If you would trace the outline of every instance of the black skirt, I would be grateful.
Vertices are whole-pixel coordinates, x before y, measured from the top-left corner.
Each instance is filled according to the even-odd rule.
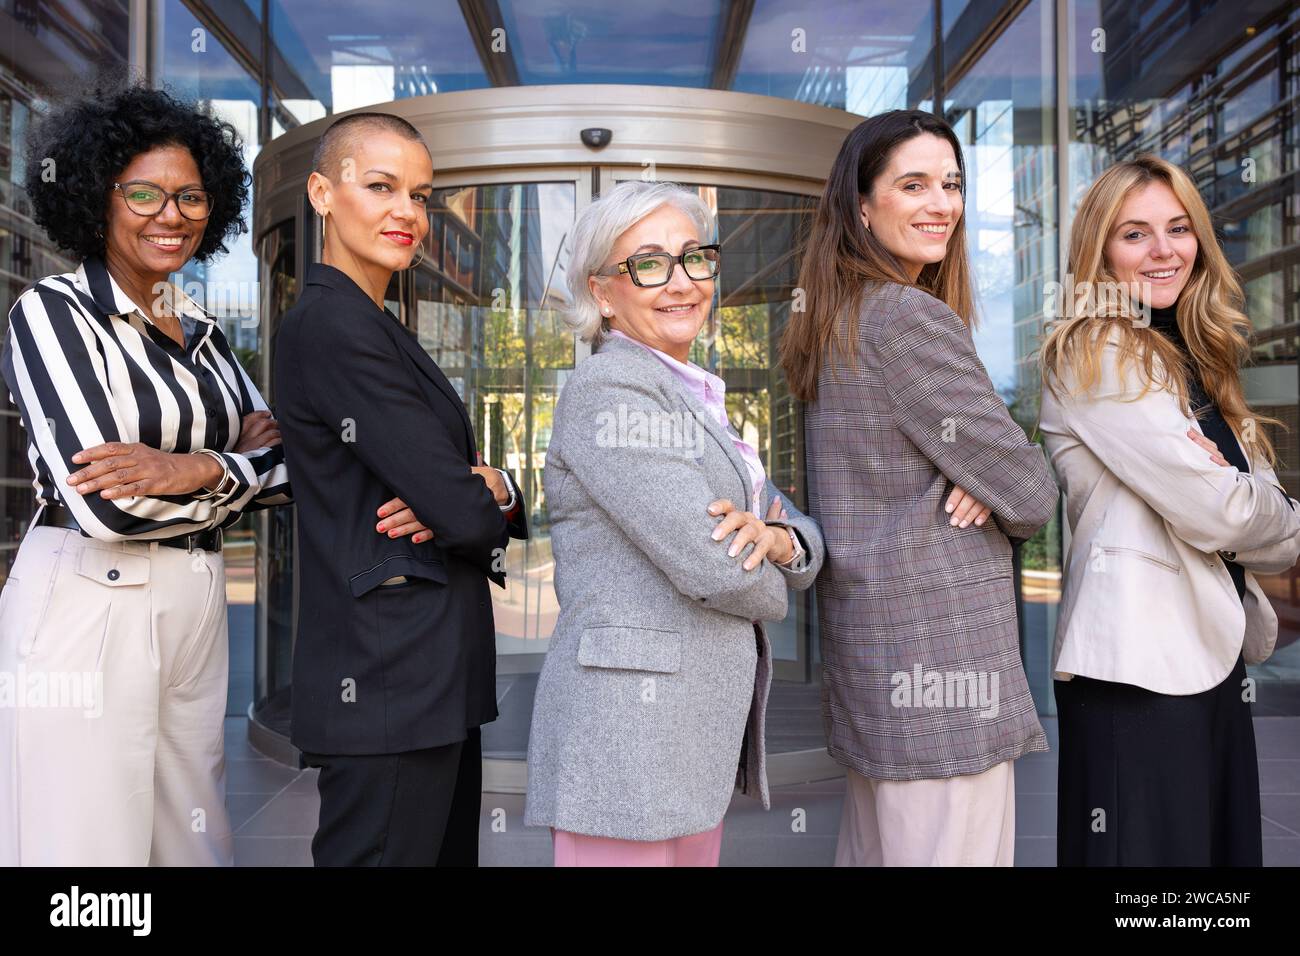
[[[1244,700],[1245,661],[1240,656],[1230,675],[1215,688],[1189,696],[1166,695],[1130,685],[1079,677],[1054,683],[1059,719],[1057,851],[1059,866],[1262,866],[1262,843],[1258,767],[1250,704]]]

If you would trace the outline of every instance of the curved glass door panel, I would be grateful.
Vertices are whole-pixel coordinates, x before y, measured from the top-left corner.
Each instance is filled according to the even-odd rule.
[[[255,621],[255,675],[254,702],[258,717],[264,724],[287,731],[290,701],[296,605],[294,573],[296,507],[280,507],[259,511],[252,516],[255,536],[257,589]],[[279,224],[262,237],[259,250],[263,303],[260,351],[261,370],[258,384],[266,401],[275,409],[274,383],[270,375],[272,342],[284,315],[296,301],[300,287],[298,271],[301,256],[296,237],[296,223],[292,220]]]
[[[528,510],[530,540],[511,542],[506,555],[507,587],[492,589],[497,636],[499,720],[484,728],[484,751],[497,756],[522,757],[526,747],[535,677],[558,616],[548,518],[542,480],[554,409],[566,372],[575,366],[575,336],[565,328],[559,309],[567,300],[563,248],[576,216],[576,187],[572,181],[465,186],[435,190],[430,203],[431,223],[425,261],[412,272],[405,320],[463,398],[470,415],[484,462],[510,471],[523,493]]]

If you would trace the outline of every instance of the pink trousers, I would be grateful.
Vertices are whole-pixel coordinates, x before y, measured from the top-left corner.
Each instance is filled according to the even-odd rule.
[[[585,835],[551,828],[554,850],[554,866],[560,867],[717,867],[724,823],[720,822],[711,830],[660,841],[637,841]]]

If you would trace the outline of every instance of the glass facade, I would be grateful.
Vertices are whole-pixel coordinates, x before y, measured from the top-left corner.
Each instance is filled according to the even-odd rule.
[[[72,77],[86,76],[98,66],[123,68],[129,60],[128,0],[89,0],[73,8],[53,7],[35,0],[0,0],[0,300],[7,330],[7,316],[11,305],[33,279],[74,269],[76,265],[55,248],[31,220],[31,205],[24,189],[26,130],[32,115]],[[0,488],[0,556],[0,574],[6,579],[20,540],[34,511],[31,469],[27,461],[26,438],[17,410],[6,397],[0,415]]]
[[[1189,168],[1205,195],[1247,292],[1256,362],[1245,374],[1250,401],[1291,428],[1278,436],[1281,480],[1294,492],[1300,485],[1300,188],[1300,42],[1300,12],[1281,0],[1241,5],[1171,0],[1139,6],[1106,0],[1034,0],[1010,2],[839,0],[817,4],[669,0],[643,11],[588,0],[413,4],[391,0],[322,5],[308,0],[89,0],[74,4],[0,0],[0,271],[5,307],[36,277],[73,268],[35,228],[20,185],[25,130],[33,111],[99,65],[134,66],[157,84],[208,103],[244,136],[247,162],[296,127],[346,110],[444,94],[544,85],[618,84],[656,102],[664,86],[682,88],[681,110],[692,110],[692,91],[729,91],[772,97],[774,114],[793,101],[860,117],[899,107],[939,109],[959,133],[968,159],[967,230],[980,304],[976,344],[995,386],[1028,432],[1035,426],[1045,286],[1060,278],[1061,249],[1073,209],[1095,174],[1114,160],[1151,150]],[[640,165],[542,158],[513,170],[440,169],[425,260],[390,289],[391,305],[462,392],[486,459],[510,470],[526,493],[534,538],[509,550],[509,588],[495,594],[500,672],[524,703],[556,617],[546,504],[540,480],[555,402],[566,376],[588,352],[563,329],[565,239],[574,219],[601,188],[645,173]],[[715,209],[726,261],[711,325],[697,342],[694,359],[726,379],[732,423],[755,445],[775,482],[804,505],[801,414],[777,369],[776,346],[794,295],[797,249],[821,185],[793,172],[743,176],[706,155],[658,176],[687,182]],[[301,203],[293,215],[267,222],[231,245],[231,255],[184,275],[204,287],[244,290],[221,320],[241,359],[273,403],[269,354],[275,331],[318,247],[313,223]],[[295,608],[292,508],[248,518],[229,555],[232,604],[244,607],[256,668],[252,698],[263,721],[276,726],[287,712]],[[1040,711],[1051,713],[1049,661],[1060,585],[1062,530],[1058,519],[1018,551],[1023,653]],[[1278,652],[1253,673],[1276,691],[1259,695],[1260,712],[1300,713],[1300,605],[1294,571],[1264,580],[1281,622]],[[33,511],[24,436],[9,406],[4,412],[0,542],[4,571]],[[815,687],[817,645],[811,595],[800,595],[773,634],[781,682]],[[526,705],[484,735],[490,753],[517,758],[527,731]],[[598,118],[604,86],[585,115]]]
[[[959,79],[945,91],[945,115],[963,143],[968,173],[965,212],[969,249],[979,305],[979,323],[973,339],[994,385],[1026,432],[1032,432],[1037,420],[1040,383],[1035,356],[1044,322],[1043,289],[1057,278],[1059,215],[1057,194],[1053,6],[1046,0],[1031,0]],[[1059,515],[1019,550],[1023,658],[1030,685],[1041,710],[1050,710],[1050,663],[1061,577],[1060,524]],[[947,34],[962,30],[962,10],[954,11]]]

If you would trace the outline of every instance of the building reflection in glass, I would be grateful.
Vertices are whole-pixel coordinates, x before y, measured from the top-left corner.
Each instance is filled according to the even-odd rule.
[[[1031,0],[989,49],[946,94],[946,116],[962,142],[967,170],[964,211],[968,247],[976,288],[979,322],[974,334],[976,347],[995,388],[1028,435],[1034,433],[1041,389],[1037,358],[1044,327],[1045,288],[1056,279],[1058,239],[1054,117],[1055,85],[1051,68],[1054,39],[1051,5],[1043,0]],[[1056,517],[1017,550],[1022,653],[1029,682],[1040,712],[1050,712],[1050,665],[1061,579],[1060,510]],[[961,38],[963,18],[955,15],[950,28]]]

